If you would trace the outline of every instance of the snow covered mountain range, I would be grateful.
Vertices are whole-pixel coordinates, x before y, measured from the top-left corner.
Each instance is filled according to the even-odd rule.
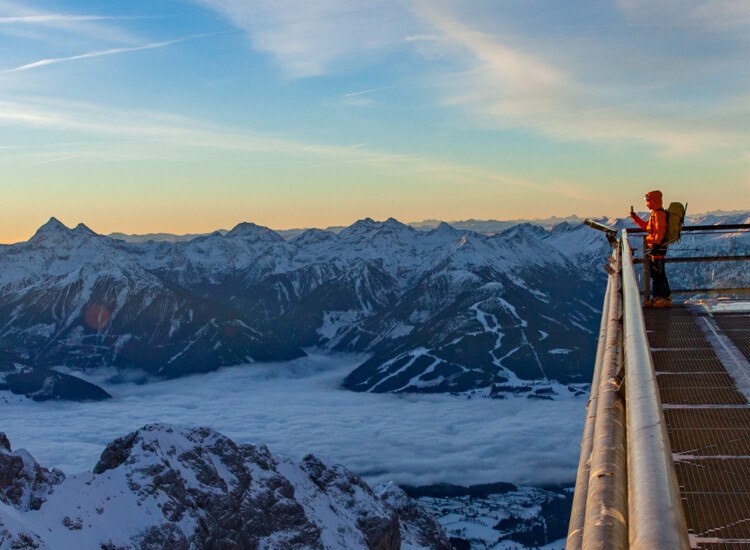
[[[33,371],[41,389],[24,393],[42,398],[54,394],[51,368],[61,367],[81,371],[114,367],[120,380],[175,377],[233,365],[298,357],[310,346],[372,354],[346,378],[345,386],[355,391],[472,392],[499,397],[512,394],[543,398],[578,390],[590,379],[604,288],[602,267],[609,248],[602,234],[580,224],[564,222],[549,228],[521,223],[492,236],[443,224],[421,231],[392,219],[380,223],[366,218],[336,233],[311,228],[288,241],[268,228],[244,222],[233,229],[181,242],[129,242],[98,235],[81,224],[71,230],[53,218],[25,243],[0,246],[0,369],[22,381]],[[706,276],[699,266],[674,268],[673,284],[730,284],[747,276],[747,266],[737,265]],[[735,238],[708,235],[682,239],[686,247],[700,248],[702,255],[749,252],[747,233]],[[691,219],[692,224],[741,223],[749,218],[745,215]],[[625,227],[624,220],[601,220],[617,228]],[[10,387],[8,375],[0,388]]]
[[[111,549],[252,548],[382,550],[450,550],[451,544],[439,524],[395,485],[389,484],[374,489],[340,465],[329,466],[311,454],[298,463],[270,453],[264,446],[240,445],[207,427],[190,429],[153,423],[107,445],[93,471],[66,477],[62,471],[44,469],[24,450],[13,451],[7,438],[0,432],[0,550],[26,548],[57,550],[91,548]]]

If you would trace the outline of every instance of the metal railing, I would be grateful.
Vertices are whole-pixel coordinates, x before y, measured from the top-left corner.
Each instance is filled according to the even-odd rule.
[[[603,310],[591,395],[588,405],[571,518],[566,546],[567,550],[614,548],[641,550],[686,550],[690,548],[665,422],[645,330],[643,315],[627,231],[623,230],[621,239],[612,242],[614,250]]]
[[[633,263],[627,260],[622,265],[625,339],[623,345],[625,360],[628,458],[629,546],[633,549],[690,549],[690,544],[682,504],[680,498],[671,450],[654,368],[649,347]],[[627,230],[623,230],[621,242],[623,257],[631,258]]]
[[[649,247],[646,242],[646,230],[638,228],[627,229],[629,236],[643,235],[642,258],[633,258],[633,263],[643,265],[641,294],[648,298],[650,294],[650,278],[648,256]],[[683,226],[682,231],[688,234],[706,234],[720,232],[749,232],[750,224],[728,224],[726,225],[709,225]],[[666,257],[663,262],[668,263],[714,262],[737,261],[745,261],[750,260],[750,255],[736,255],[734,256],[703,256],[681,257]],[[671,294],[734,294],[750,292],[750,287],[735,287],[733,288],[706,288],[684,289],[671,289]],[[586,224],[594,228],[605,232],[611,243],[611,229],[606,226],[594,222]]]

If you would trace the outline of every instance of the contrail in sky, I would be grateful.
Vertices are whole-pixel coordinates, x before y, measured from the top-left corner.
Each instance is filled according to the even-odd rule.
[[[47,14],[45,15],[19,16],[11,17],[0,17],[0,24],[21,23],[49,23],[70,22],[89,21],[115,19],[115,17],[111,16],[76,15]]]
[[[101,51],[93,52],[67,57],[45,59],[3,71],[5,73],[18,72],[54,64],[71,61],[134,51],[152,49],[179,43],[195,37],[188,37],[180,39],[154,43],[136,47],[110,49]]]
[[[213,36],[225,33],[221,32],[219,33],[212,33],[189,36],[173,40],[153,43],[135,47],[122,48],[118,48],[93,52],[67,57],[46,59],[27,64],[14,68],[0,71],[0,73],[5,73],[18,72],[59,63],[109,55],[128,52],[158,48],[183,42],[194,39]]]

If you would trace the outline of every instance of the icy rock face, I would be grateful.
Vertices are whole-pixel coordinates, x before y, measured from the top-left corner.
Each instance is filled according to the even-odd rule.
[[[15,548],[26,540],[35,541],[39,548],[71,549],[76,548],[184,548],[197,549],[212,548],[344,549],[395,550],[399,548],[448,550],[450,546],[441,528],[413,503],[378,496],[363,481],[341,466],[329,466],[310,454],[299,463],[271,454],[265,446],[241,445],[208,428],[190,429],[153,423],[109,444],[92,472],[58,480],[59,487],[36,508],[15,506],[24,514],[11,514],[0,507],[0,549]],[[4,466],[0,472],[19,470]]]
[[[451,548],[451,543],[435,518],[430,515],[418,504],[413,500],[399,487],[392,482],[375,488],[375,493],[397,512],[402,524],[402,528],[415,544],[431,548]]]
[[[54,492],[54,488],[66,478],[60,470],[50,471],[42,467],[24,450],[13,452],[9,441],[4,433],[0,433],[0,501],[21,511],[38,510],[50,494]]]

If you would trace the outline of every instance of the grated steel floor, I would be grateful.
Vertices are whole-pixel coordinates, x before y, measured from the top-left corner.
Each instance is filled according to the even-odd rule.
[[[669,434],[681,496],[693,547],[705,550],[750,550],[750,404],[722,363],[704,334],[701,317],[711,314],[696,306],[676,305],[670,309],[644,309],[647,331]],[[746,358],[750,361],[750,316],[746,314],[712,314],[714,322]]]
[[[715,315],[716,323],[748,361],[750,361],[750,313],[726,313],[719,315]]]

